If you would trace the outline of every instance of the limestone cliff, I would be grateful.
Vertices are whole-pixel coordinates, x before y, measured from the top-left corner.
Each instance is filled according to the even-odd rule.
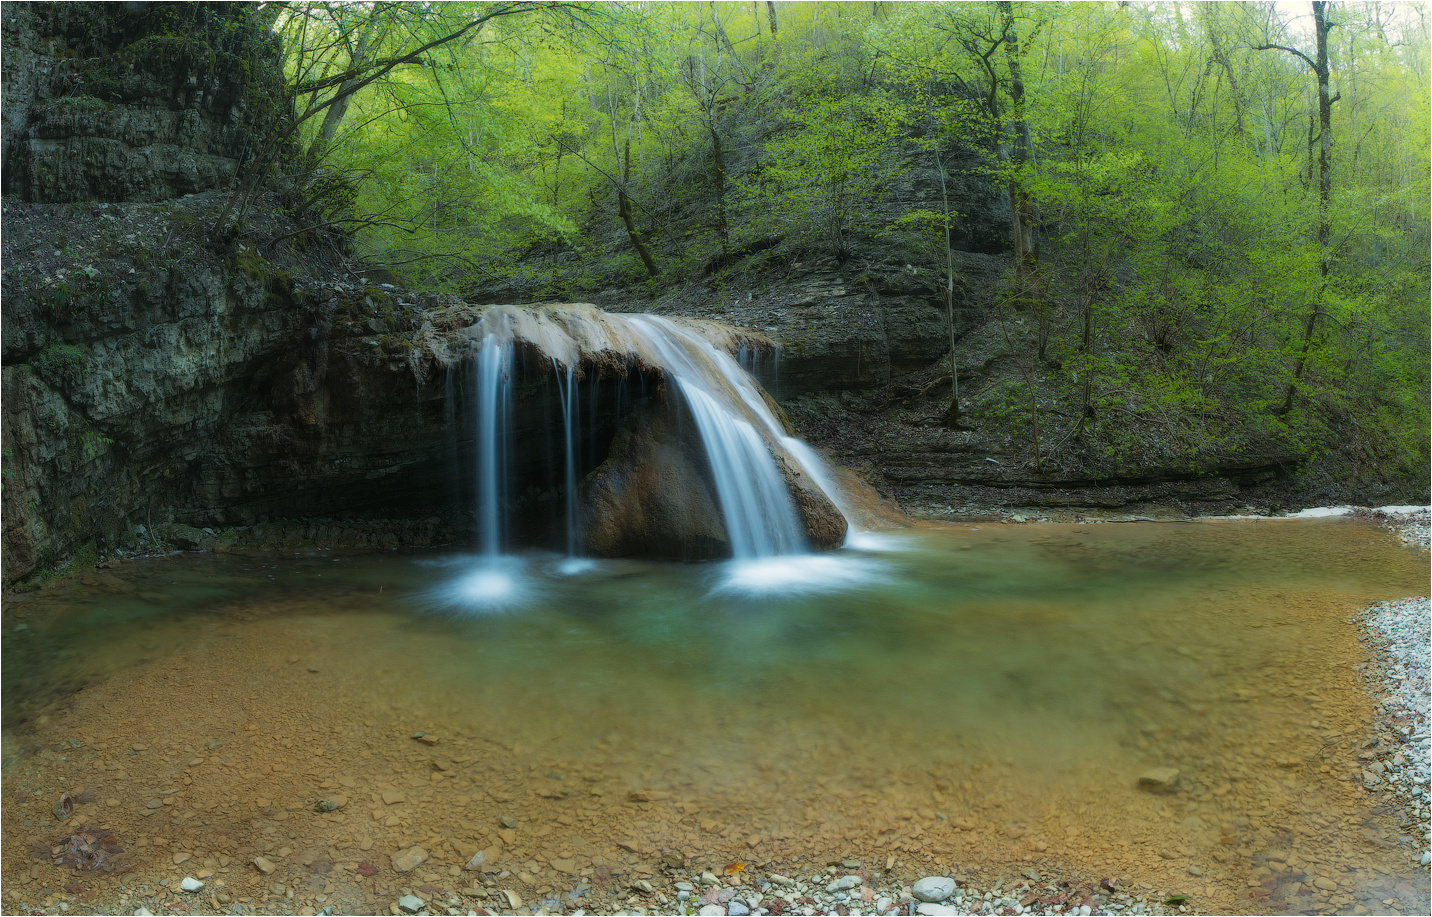
[[[246,162],[276,136],[276,126],[285,119],[280,47],[257,3],[41,3],[19,2],[3,6],[3,194],[31,202],[119,201],[154,202],[230,186]]]

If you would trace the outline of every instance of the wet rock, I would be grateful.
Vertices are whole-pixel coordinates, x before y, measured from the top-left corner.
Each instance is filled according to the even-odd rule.
[[[254,865],[265,875],[270,875],[275,871],[276,867],[274,863],[263,856],[258,856],[253,861]]]
[[[624,427],[614,436],[606,461],[586,478],[580,489],[585,549],[589,555],[606,557],[641,556],[688,560],[728,558],[732,551],[710,465],[685,402],[674,384],[664,381],[657,386],[652,401],[632,413]],[[811,548],[835,549],[843,542],[847,525],[843,517],[779,442],[762,431],[761,435],[774,458],[799,527]]]
[[[398,900],[397,904],[400,909],[406,913],[411,914],[415,914],[425,906],[425,902],[421,899],[413,895],[409,894],[402,897]]]
[[[163,540],[168,543],[185,550],[210,550],[215,542],[215,538],[202,530],[192,526],[176,523],[172,523],[156,527],[156,531]]]
[[[393,855],[392,860],[393,869],[401,873],[409,872],[426,862],[430,855],[423,847],[415,846]]]
[[[329,796],[321,799],[316,803],[315,808],[318,812],[326,813],[335,811],[341,808],[345,805],[347,800],[345,796]]]
[[[862,883],[860,876],[848,875],[832,881],[825,886],[827,892],[833,893],[842,891],[846,891],[859,887]],[[933,900],[943,900],[941,899],[930,899]]]
[[[1164,793],[1171,791],[1177,785],[1180,775],[1179,769],[1172,767],[1157,767],[1145,771],[1139,778],[1139,786],[1153,792]]]
[[[913,896],[922,902],[936,903],[944,901],[953,895],[956,889],[956,884],[952,878],[946,877],[927,877],[919,880],[913,885],[912,892]]]
[[[484,852],[479,850],[468,861],[463,868],[468,871],[477,869],[485,863],[487,858]]]
[[[614,438],[606,461],[581,484],[582,528],[587,554],[600,557],[645,556],[684,560],[724,558],[731,554],[707,460],[695,438],[685,432],[695,427],[670,383],[659,384],[652,403],[635,411],[627,425]]]

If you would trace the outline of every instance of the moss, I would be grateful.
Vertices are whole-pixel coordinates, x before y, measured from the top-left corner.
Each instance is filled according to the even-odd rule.
[[[252,249],[246,248],[240,248],[234,255],[231,261],[234,268],[251,280],[263,281],[268,279],[273,272],[267,262]]]
[[[85,368],[89,361],[88,355],[83,348],[74,345],[56,344],[43,349],[34,359],[34,366],[44,376],[62,375]]]

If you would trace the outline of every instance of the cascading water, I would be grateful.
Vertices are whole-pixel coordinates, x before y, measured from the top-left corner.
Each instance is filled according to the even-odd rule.
[[[612,316],[587,305],[543,308],[492,307],[467,337],[475,343],[467,373],[475,430],[476,506],[480,561],[452,585],[455,603],[491,608],[511,607],[529,599],[539,579],[531,558],[510,553],[509,529],[531,530],[531,520],[507,517],[518,489],[524,506],[553,497],[563,502],[549,518],[564,530],[554,542],[564,544],[566,557],[553,571],[573,575],[594,566],[583,554],[623,556],[619,532],[632,532],[637,546],[655,530],[664,538],[727,546],[733,559],[720,588],[826,588],[850,577],[851,563],[810,551],[810,546],[835,547],[843,531],[835,498],[832,477],[815,452],[788,435],[756,381],[734,356],[740,334],[720,326],[648,316]],[[640,438],[655,428],[623,406],[628,378],[639,384],[639,403],[656,396],[646,386],[654,371],[665,377],[673,398],[679,394],[705,457],[700,470],[670,472],[702,487],[682,474],[709,474],[710,497],[682,497],[698,490],[671,490],[671,503],[648,482],[684,465],[675,453],[653,465],[605,453],[618,429]],[[536,354],[551,365],[553,386],[515,385],[519,352],[524,365]],[[534,397],[550,397],[550,436],[545,452],[518,438],[540,435],[540,421],[534,426]],[[615,388],[609,391],[598,379],[611,375]],[[557,445],[556,410],[560,406],[561,440]],[[643,529],[648,519],[658,520],[656,530]],[[744,356],[754,361],[754,346]]]
[[[641,317],[633,320],[646,328],[654,324],[689,351],[699,353],[707,364],[718,371],[722,382],[737,394],[749,413],[763,424],[774,439],[784,446],[820,490],[827,496],[846,519],[850,534],[858,533],[829,470],[818,454],[801,440],[787,434],[766,403],[752,375],[739,361],[741,354],[734,358],[706,341],[662,319]],[[758,552],[758,556],[793,552],[778,551]],[[754,357],[745,352],[746,358],[754,363]]]
[[[580,402],[577,396],[575,369],[568,365],[563,373],[557,360],[552,358],[553,369],[559,385],[564,429],[566,547],[568,559],[575,558],[580,555],[580,535],[577,510],[576,438],[579,427],[579,412]],[[593,396],[592,414],[596,414],[596,400]]]
[[[477,437],[477,502],[479,545],[483,556],[493,559],[502,553],[505,542],[505,528],[502,508],[506,501],[506,449],[511,387],[511,343],[490,332],[485,337],[474,359],[474,374],[477,390],[475,402]]]
[[[779,433],[784,433],[760,397],[750,398],[746,391],[755,389],[751,378],[732,357],[667,320],[652,316],[635,316],[628,321],[642,333],[685,398],[697,426],[710,464],[734,557],[739,560],[803,553],[807,547],[794,507],[772,455],[751,421],[741,416],[736,405],[716,397],[715,392],[734,391],[752,416]]]

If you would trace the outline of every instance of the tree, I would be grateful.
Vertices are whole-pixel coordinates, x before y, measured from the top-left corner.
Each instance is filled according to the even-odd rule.
[[[1312,0],[1315,34],[1316,58],[1311,58],[1299,50],[1284,45],[1269,43],[1256,46],[1254,50],[1280,50],[1294,55],[1308,65],[1316,78],[1318,130],[1317,137],[1309,136],[1310,149],[1316,142],[1318,153],[1318,222],[1317,237],[1321,255],[1319,262],[1320,285],[1307,314],[1295,368],[1280,412],[1285,414],[1291,409],[1298,384],[1302,381],[1322,305],[1332,264],[1332,253],[1329,247],[1331,232],[1329,208],[1332,192],[1332,106],[1341,96],[1330,91],[1330,65],[1328,53],[1328,36],[1335,24],[1331,20],[1328,0]]]

